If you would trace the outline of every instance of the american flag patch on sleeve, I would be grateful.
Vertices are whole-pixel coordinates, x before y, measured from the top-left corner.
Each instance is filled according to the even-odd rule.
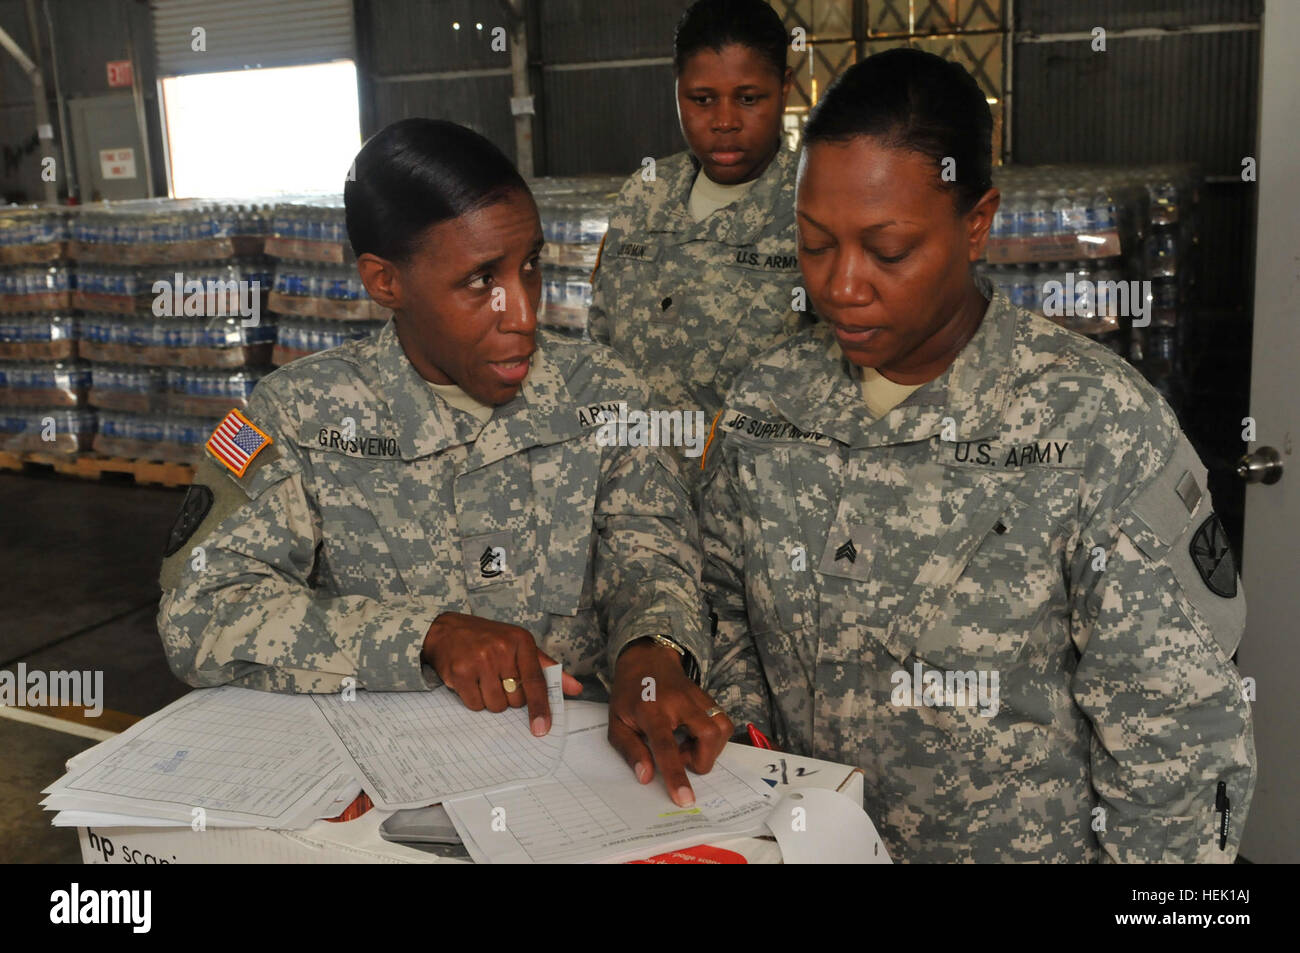
[[[216,428],[206,443],[207,449],[224,465],[238,477],[242,477],[253,459],[264,449],[272,443],[272,439],[255,426],[237,410],[231,410]]]

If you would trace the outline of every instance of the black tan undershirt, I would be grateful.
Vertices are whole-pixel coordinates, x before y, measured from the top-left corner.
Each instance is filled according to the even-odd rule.
[[[757,178],[746,182],[730,185],[719,184],[713,181],[701,170],[697,175],[691,190],[688,202],[688,210],[695,221],[702,221],[717,210],[740,200],[758,180]]]
[[[861,392],[869,412],[874,419],[879,419],[903,402],[907,397],[924,385],[904,385],[890,381],[873,368],[861,367],[859,371],[859,376]]]
[[[480,402],[455,384],[441,385],[430,382],[426,382],[431,389],[448,404],[455,409],[461,410],[471,414],[482,424],[486,424],[493,414],[493,407]]]

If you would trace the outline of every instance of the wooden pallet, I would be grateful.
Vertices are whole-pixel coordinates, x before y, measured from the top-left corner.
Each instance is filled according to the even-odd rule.
[[[194,468],[191,464],[106,456],[94,453],[67,455],[34,452],[20,453],[0,452],[0,469],[25,472],[29,471],[50,470],[58,474],[99,481],[105,474],[124,475],[143,485],[156,485],[166,487],[188,487],[193,479]]]

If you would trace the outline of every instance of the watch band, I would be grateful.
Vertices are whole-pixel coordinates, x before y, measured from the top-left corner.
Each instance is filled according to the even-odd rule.
[[[682,665],[689,679],[696,684],[700,685],[700,668],[695,657],[680,644],[667,636],[660,634],[656,634],[644,637],[676,652],[681,658]]]

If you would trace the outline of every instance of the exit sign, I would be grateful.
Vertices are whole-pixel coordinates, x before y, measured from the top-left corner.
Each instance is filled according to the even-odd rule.
[[[109,87],[128,87],[132,85],[132,65],[130,60],[106,62],[108,83]]]

